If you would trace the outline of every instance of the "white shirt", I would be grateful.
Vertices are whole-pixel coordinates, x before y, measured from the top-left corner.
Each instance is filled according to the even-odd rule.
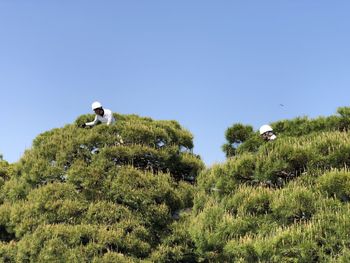
[[[115,118],[114,118],[111,110],[107,109],[103,109],[104,111],[104,116],[96,115],[94,121],[86,123],[84,124],[87,126],[93,126],[97,124],[98,122],[105,123],[108,125],[115,123]]]

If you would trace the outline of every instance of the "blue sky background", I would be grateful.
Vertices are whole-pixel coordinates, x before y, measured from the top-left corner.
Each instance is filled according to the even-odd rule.
[[[220,146],[225,142],[224,131],[234,123],[252,124],[257,130],[262,124],[298,116],[326,116],[335,113],[338,106],[350,106],[350,1],[298,0],[213,1],[199,0],[96,1],[82,0],[31,1],[0,0],[0,91],[2,110],[0,137],[0,153],[10,162],[17,161],[39,133],[73,122],[79,115],[91,112],[90,105],[92,101],[98,100],[115,112],[126,114],[133,113],[158,119],[175,119],[194,134],[195,152],[201,155],[207,165],[225,160]]]

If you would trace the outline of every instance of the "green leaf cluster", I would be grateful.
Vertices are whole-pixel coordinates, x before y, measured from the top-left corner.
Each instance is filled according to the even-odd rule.
[[[276,122],[271,125],[278,136],[275,141],[265,142],[259,138],[258,133],[252,131],[249,127],[238,124],[229,128],[226,133],[227,144],[224,149],[228,158],[226,162],[214,165],[202,171],[198,178],[193,210],[189,232],[194,243],[197,257],[199,262],[349,262],[349,233],[350,197],[350,173],[348,169],[350,162],[350,147],[349,124],[350,108],[338,108],[338,115],[313,119],[303,118]]]
[[[271,123],[271,126],[278,137],[298,137],[308,135],[314,133],[339,131],[344,133],[350,129],[350,107],[338,107],[336,115],[325,117],[320,117],[313,119],[306,117],[299,117],[289,120],[283,120]],[[259,136],[259,131],[254,132],[252,126],[239,123],[237,123],[228,128],[225,133],[226,143],[221,147],[228,158],[246,152],[255,152],[265,143]]]
[[[113,126],[99,125],[89,129],[80,128],[80,124],[93,118],[93,114],[80,116],[74,123],[42,133],[33,142],[32,149],[28,149],[17,163],[11,164],[0,160],[0,262],[146,262],[150,260],[161,262],[165,258],[184,262],[188,259],[194,260],[195,256],[192,243],[186,228],[175,220],[188,221],[182,218],[187,216],[174,217],[179,212],[193,205],[194,183],[198,173],[205,167],[199,157],[193,153],[193,136],[175,121],[158,121],[133,115],[114,114],[118,122]]]

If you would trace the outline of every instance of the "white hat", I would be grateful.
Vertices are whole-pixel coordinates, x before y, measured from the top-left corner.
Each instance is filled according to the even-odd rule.
[[[92,103],[92,110],[94,110],[102,107],[102,104],[100,102],[96,101]]]
[[[261,135],[267,132],[272,131],[273,131],[272,127],[268,125],[265,125],[261,126],[259,130],[260,134]]]

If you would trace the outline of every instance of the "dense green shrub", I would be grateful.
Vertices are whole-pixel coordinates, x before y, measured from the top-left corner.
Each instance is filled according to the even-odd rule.
[[[235,125],[225,133],[228,141],[224,148],[228,157],[227,161],[205,169],[200,158],[192,153],[193,143],[191,134],[174,121],[158,121],[133,115],[114,115],[119,121],[113,126],[99,125],[90,129],[78,128],[81,123],[92,119],[93,115],[81,115],[74,124],[42,133],[34,140],[32,148],[27,150],[19,162],[12,164],[0,160],[0,262],[347,262],[349,258],[350,236],[349,173],[347,168],[350,164],[350,138],[347,132],[350,126],[350,108],[338,108],[338,115],[314,119],[300,118],[272,123],[279,139],[265,143],[250,126]]]
[[[11,171],[11,167],[8,162],[4,161],[0,157],[0,203],[2,203],[3,202],[1,194],[2,191],[1,191],[5,183],[5,182],[9,180]],[[0,156],[1,157],[1,154]]]
[[[224,150],[228,158],[226,162],[214,165],[201,172],[198,178],[198,189],[194,197],[194,208],[189,229],[199,261],[210,262],[347,262],[350,236],[349,231],[349,216],[350,180],[347,168],[350,164],[350,139],[348,132],[350,125],[350,108],[339,108],[337,116],[323,117],[311,120],[305,117],[276,122],[271,125],[279,138],[273,142],[264,142],[254,131],[248,138],[235,144],[233,141],[227,143]],[[237,129],[240,125],[230,127],[227,132]]]
[[[227,236],[227,238],[215,244],[224,247],[221,249],[211,250],[207,248],[203,251],[198,251],[200,259],[215,262],[335,262],[335,255],[339,256],[338,260],[343,260],[347,258],[347,248],[349,244],[349,232],[346,230],[349,226],[348,216],[349,214],[349,207],[338,208],[323,206],[327,203],[332,204],[332,202],[326,202],[318,207],[318,211],[309,221],[296,223],[286,227],[275,226],[269,233],[262,233],[259,229],[255,234],[249,233],[243,236]],[[219,236],[219,231],[217,234],[214,228],[211,236]]]
[[[276,192],[270,206],[272,211],[273,215],[280,224],[284,225],[292,223],[296,221],[302,220],[306,220],[310,219],[316,210],[317,203],[318,197],[310,190],[304,187],[299,186],[294,184],[292,184],[287,187]]]
[[[3,178],[1,179],[5,180],[9,178],[9,172],[10,166],[8,162],[1,160],[0,161],[0,178]]]
[[[32,148],[26,151],[19,162],[10,165],[4,161],[0,162],[0,254],[5,262],[140,262],[164,249],[178,256],[170,257],[185,261],[194,256],[192,244],[186,229],[182,229],[181,235],[178,240],[174,236],[177,231],[173,226],[179,211],[193,205],[194,183],[199,172],[204,166],[200,158],[192,153],[193,143],[192,135],[175,121],[158,121],[133,115],[114,115],[119,120],[113,126],[101,125],[85,129],[79,128],[80,123],[93,119],[93,115],[80,116],[75,123],[40,134],[33,142]],[[185,239],[188,245],[179,244]]]
[[[348,131],[350,128],[350,107],[339,107],[337,110],[337,115],[326,117],[319,117],[314,119],[310,119],[306,117],[299,117],[289,120],[283,120],[272,123],[271,125],[278,137],[298,137],[308,135],[314,133],[337,131]],[[233,125],[226,130],[225,135],[227,142],[222,148],[228,158],[236,154],[240,154],[244,152],[256,152],[260,146],[264,144],[263,140],[258,137],[258,132],[253,132],[250,125],[244,126],[239,123]],[[242,131],[244,127],[248,131],[244,134],[250,135],[243,137],[245,140],[238,140],[236,144],[234,144],[237,137],[235,130]]]
[[[11,243],[4,242],[0,242],[0,262],[3,263],[15,262],[17,253],[17,246],[16,242],[9,242]]]
[[[345,263],[350,262],[350,249],[345,247],[339,255],[337,255],[334,257],[329,259],[329,262],[340,263]]]
[[[89,262],[96,256],[101,256],[108,252],[112,252],[132,254],[138,257],[142,257],[149,253],[150,247],[148,243],[139,239],[140,233],[131,235],[123,229],[117,226],[107,228],[94,225],[78,225],[74,226],[57,224],[59,225],[51,225],[41,226],[31,234],[24,236],[18,244],[18,248],[17,261],[24,262],[28,261],[33,262],[50,262],[54,261],[63,262]]]
[[[227,261],[236,262],[259,262],[259,256],[254,246],[254,243],[252,238],[246,237],[246,238],[239,240],[232,239],[225,245],[224,250],[225,257]]]
[[[262,145],[256,153],[244,153],[229,159],[225,163],[216,165],[199,177],[199,185],[207,190],[211,187],[217,188],[224,193],[234,189],[237,185],[243,183],[260,184],[264,184],[276,187],[281,187],[289,181],[299,176],[307,171],[326,170],[330,170],[334,168],[342,168],[350,165],[350,138],[347,133],[335,131],[336,132],[319,133],[307,135],[300,137],[285,137]],[[202,182],[203,177],[207,179]]]
[[[114,262],[123,263],[129,263],[142,262],[134,258],[130,257],[123,255],[125,254],[114,252],[107,252],[101,257],[97,257],[99,256],[94,257],[92,261],[94,263],[116,263]]]
[[[230,157],[235,155],[237,147],[247,140],[251,137],[253,136],[253,127],[248,125],[246,126],[242,124],[238,123],[239,124],[234,124],[233,126],[228,128],[225,133],[225,137],[227,141],[227,143],[222,146],[223,151],[226,153],[226,157]]]
[[[170,228],[170,234],[163,238],[161,245],[158,246],[156,250],[155,249],[149,258],[151,262],[160,262],[158,263],[167,262],[181,262],[185,263],[198,262],[197,255],[196,257],[194,244],[189,233],[188,232],[188,228],[190,223],[189,216],[185,215],[181,220],[172,224]]]
[[[225,240],[222,235],[216,231],[220,226],[220,224],[223,224],[223,217],[225,213],[225,210],[214,203],[209,203],[204,209],[204,210],[195,217],[190,229],[191,239],[195,242],[197,251],[202,257],[210,257],[210,253],[220,252],[224,246]]]
[[[273,196],[273,192],[269,189],[261,187],[256,188],[249,186],[245,186],[241,185],[234,194],[227,197],[224,200],[226,207],[230,212],[230,213],[241,216],[258,215],[264,215],[271,212],[271,204]]]
[[[206,193],[211,193],[219,195],[224,195],[232,192],[242,183],[253,181],[254,179],[256,157],[249,153],[238,157],[234,157],[230,159],[224,164],[217,164],[201,173],[198,178],[198,184],[199,188],[205,190]]]
[[[350,199],[350,172],[346,170],[342,170],[338,171],[336,170],[324,174],[320,177],[318,178],[318,182],[320,186],[320,189],[329,195],[338,198],[343,201],[349,201]]]

